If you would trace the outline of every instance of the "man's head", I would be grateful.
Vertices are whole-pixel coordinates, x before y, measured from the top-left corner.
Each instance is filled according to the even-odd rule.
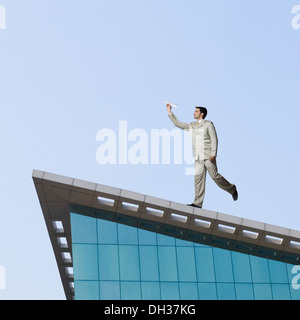
[[[207,115],[207,109],[204,107],[200,107],[196,106],[196,109],[194,113],[194,119],[200,120],[201,119],[205,119]]]

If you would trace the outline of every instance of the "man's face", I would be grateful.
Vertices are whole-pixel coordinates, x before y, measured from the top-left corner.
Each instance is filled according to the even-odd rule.
[[[195,119],[199,120],[202,114],[201,114],[199,109],[197,107],[194,112],[194,119]]]

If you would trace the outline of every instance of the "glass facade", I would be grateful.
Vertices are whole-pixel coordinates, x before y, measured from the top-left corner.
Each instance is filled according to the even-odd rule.
[[[74,277],[75,299],[80,300],[90,299],[103,300],[212,300],[245,300],[250,299],[283,300],[300,299],[300,290],[294,290],[291,284],[294,276],[291,269],[295,266],[286,263],[240,253],[203,245],[104,220],[71,213],[72,242]]]

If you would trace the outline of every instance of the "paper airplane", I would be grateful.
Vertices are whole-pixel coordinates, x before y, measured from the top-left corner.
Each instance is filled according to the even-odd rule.
[[[173,107],[178,108],[178,105],[171,103],[167,101],[163,101],[164,103],[169,104]]]

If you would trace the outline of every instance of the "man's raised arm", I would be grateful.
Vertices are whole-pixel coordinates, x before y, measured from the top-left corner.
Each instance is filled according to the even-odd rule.
[[[169,103],[166,107],[169,114],[169,117],[170,119],[176,127],[177,127],[184,130],[188,130],[190,126],[186,123],[180,122],[172,112],[171,110],[172,108],[170,104]]]

